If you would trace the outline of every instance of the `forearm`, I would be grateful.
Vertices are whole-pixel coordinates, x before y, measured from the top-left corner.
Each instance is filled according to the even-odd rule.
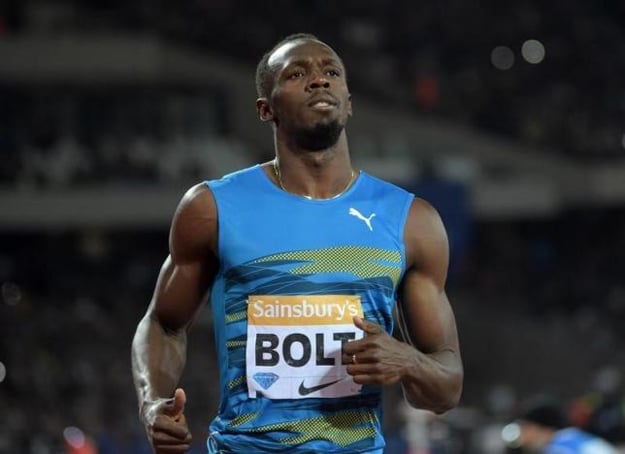
[[[413,407],[432,411],[440,414],[456,406],[459,401],[462,389],[463,373],[461,361],[457,352],[450,349],[430,354],[425,354],[417,350],[413,349],[401,382],[407,402]]]
[[[132,365],[133,377],[138,399],[140,413],[144,420],[150,418],[145,412],[154,405],[149,404],[161,402],[165,405],[165,399],[169,399],[173,394],[180,379],[186,362],[186,331],[182,329],[176,332],[167,332],[157,321],[146,315],[138,325],[132,345]]]

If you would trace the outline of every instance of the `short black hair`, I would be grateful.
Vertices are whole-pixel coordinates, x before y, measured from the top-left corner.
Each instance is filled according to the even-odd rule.
[[[558,430],[567,426],[567,422],[565,413],[559,400],[550,396],[537,396],[524,405],[517,420],[529,422],[548,428]]]
[[[302,40],[309,40],[321,42],[319,38],[314,35],[307,33],[295,33],[287,36],[275,45],[272,49],[265,53],[259,62],[256,69],[256,77],[255,75],[256,88],[258,97],[267,97],[271,88],[271,70],[268,64],[269,59],[274,52],[283,45],[293,41]]]

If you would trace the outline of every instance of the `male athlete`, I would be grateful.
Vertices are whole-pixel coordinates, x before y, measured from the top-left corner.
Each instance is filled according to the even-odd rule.
[[[428,203],[393,185],[356,170],[351,165],[345,126],[353,111],[344,65],[332,48],[311,35],[298,34],[285,38],[263,57],[257,68],[257,110],[261,121],[273,124],[276,159],[193,187],[184,196],[174,216],[170,233],[170,254],[163,264],[149,308],[138,326],[132,348],[133,372],[143,421],[155,453],[183,453],[189,448],[191,439],[183,411],[186,395],[178,386],[186,359],[186,332],[209,293],[213,313],[220,374],[221,404],[210,426],[209,453],[382,453],[384,442],[381,430],[381,386],[400,383],[411,406],[441,413],[455,406],[460,398],[463,374],[454,316],[444,289],[448,264],[448,240],[438,213]],[[395,302],[407,343],[391,337]]]

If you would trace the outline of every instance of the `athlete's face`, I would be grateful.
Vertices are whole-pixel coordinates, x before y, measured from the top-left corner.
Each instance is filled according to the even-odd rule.
[[[274,122],[277,128],[294,136],[296,141],[303,141],[304,148],[319,149],[334,145],[352,113],[351,99],[346,82],[344,67],[340,59],[332,49],[319,41],[309,40],[298,40],[283,45],[272,54],[268,62],[273,71],[273,85],[268,99],[259,99],[257,103],[262,120]]]

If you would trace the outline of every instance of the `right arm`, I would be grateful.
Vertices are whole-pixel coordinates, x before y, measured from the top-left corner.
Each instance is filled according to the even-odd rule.
[[[159,444],[166,445],[170,448],[179,443],[180,449],[175,452],[185,452],[191,439],[181,410],[184,403],[184,393],[175,391],[186,362],[186,333],[204,301],[218,268],[217,251],[217,213],[214,199],[209,189],[202,183],[188,190],[179,204],[171,225],[169,244],[170,253],[160,271],[154,294],[145,315],[138,325],[132,345],[132,370],[139,403],[140,414],[154,448],[159,452]]]

